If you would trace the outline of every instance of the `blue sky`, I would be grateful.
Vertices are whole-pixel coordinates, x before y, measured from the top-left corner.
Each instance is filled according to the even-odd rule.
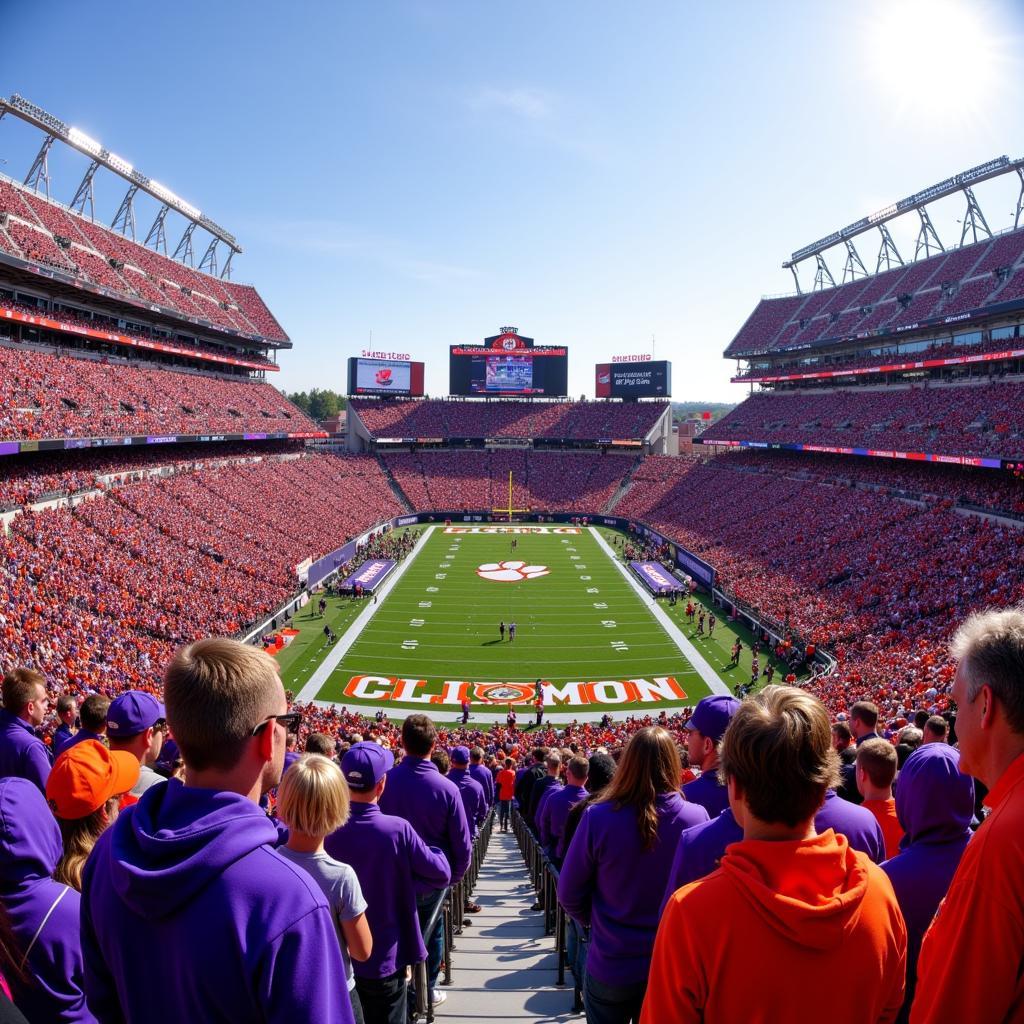
[[[1013,0],[864,0],[856,4],[788,2],[655,3],[531,2],[507,5],[474,2],[288,3],[180,0],[161,5],[96,2],[0,0],[5,56],[0,73],[0,94],[19,93],[97,139],[235,233],[244,248],[234,277],[255,283],[295,343],[282,357],[281,386],[344,388],[344,360],[368,345],[425,360],[429,392],[447,392],[447,345],[476,341],[510,323],[542,343],[570,346],[570,393],[593,393],[593,364],[622,352],[650,351],[673,360],[676,399],[739,400],[721,353],[762,294],[792,291],[792,278],[779,266],[791,251],[875,209],[995,155],[1024,156],[1024,5]],[[39,138],[6,118],[0,126],[0,172],[23,178]],[[1017,189],[1007,180],[978,190],[994,229],[1009,226]],[[54,153],[54,195],[68,202],[86,165],[82,157]],[[100,214],[111,219],[124,188],[110,175],[96,186]],[[951,201],[935,212],[943,241],[958,233],[959,204]]]

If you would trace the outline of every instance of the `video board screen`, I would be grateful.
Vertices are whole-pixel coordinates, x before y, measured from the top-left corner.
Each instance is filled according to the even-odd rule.
[[[532,339],[508,332],[485,340],[484,345],[450,346],[450,395],[563,396],[567,395],[567,375],[568,353],[565,347],[535,346]]]
[[[596,364],[595,396],[599,398],[606,397],[638,398],[643,397],[669,397],[671,393],[671,362],[663,361],[626,362],[605,364]]]
[[[348,395],[378,395],[423,396],[423,363],[406,361],[350,357],[348,361]]]

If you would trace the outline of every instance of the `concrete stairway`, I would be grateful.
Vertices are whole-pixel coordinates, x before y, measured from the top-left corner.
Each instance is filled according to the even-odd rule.
[[[557,969],[554,940],[543,932],[543,913],[531,911],[535,898],[526,867],[512,833],[494,832],[473,896],[483,909],[479,914],[467,915],[470,923],[457,938],[453,956],[453,987],[446,989],[447,1001],[436,1009],[437,1024],[447,1021],[486,1022],[528,1021],[538,1024],[583,1020],[582,1016],[570,1013],[573,997],[570,974],[565,988],[556,987]]]

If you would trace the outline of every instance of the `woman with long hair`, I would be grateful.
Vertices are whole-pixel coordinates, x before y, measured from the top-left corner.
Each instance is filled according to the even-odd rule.
[[[69,747],[56,760],[47,783],[46,796],[59,825],[63,844],[63,853],[54,873],[55,879],[81,892],[83,867],[98,838],[116,820],[121,797],[131,790],[139,779],[140,763],[130,752],[110,750],[97,740],[87,740]]]
[[[641,729],[628,741],[613,777],[597,801],[587,808],[567,850],[558,885],[558,898],[567,912],[579,923],[592,927],[584,984],[584,1000],[588,1024],[624,1024],[639,1020],[661,904],[678,837],[682,830],[709,820],[703,807],[685,802],[679,790],[680,762],[675,742],[665,729],[655,726]]]

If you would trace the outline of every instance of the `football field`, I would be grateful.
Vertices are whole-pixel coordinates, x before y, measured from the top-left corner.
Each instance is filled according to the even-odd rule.
[[[547,719],[554,721],[599,717],[607,711],[653,713],[692,704],[712,691],[726,692],[750,672],[728,668],[728,649],[736,634],[721,621],[713,638],[698,636],[683,615],[683,606],[654,601],[615,556],[613,532],[569,526],[506,526],[482,524],[428,527],[416,547],[385,584],[378,600],[333,599],[327,617],[340,638],[333,647],[323,643],[321,620],[310,606],[295,621],[307,640],[281,655],[284,681],[301,699],[335,703],[353,709],[421,710],[446,721],[458,716],[463,697],[470,698],[474,722],[503,719],[511,702],[524,725],[534,713],[535,683],[541,679]]]

